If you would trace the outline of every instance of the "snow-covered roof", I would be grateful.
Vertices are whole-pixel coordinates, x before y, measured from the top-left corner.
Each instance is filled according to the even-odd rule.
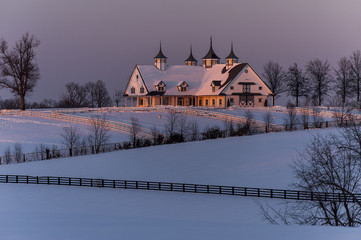
[[[202,66],[193,66],[179,65],[167,66],[166,71],[161,71],[152,65],[139,65],[137,66],[149,92],[155,91],[154,86],[162,80],[166,85],[166,91],[163,95],[219,95],[227,84],[240,73],[247,64],[239,64],[229,70],[225,71],[226,65],[224,64],[218,64],[207,69]],[[189,87],[188,91],[184,92],[180,92],[177,87],[177,86],[184,81],[187,83]],[[212,81],[221,81],[221,88],[216,88],[213,93],[211,86]]]

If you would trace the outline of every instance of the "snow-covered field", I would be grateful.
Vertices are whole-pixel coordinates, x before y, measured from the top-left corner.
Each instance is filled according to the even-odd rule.
[[[359,239],[360,229],[302,226],[273,226],[264,221],[258,212],[257,199],[227,196],[133,190],[84,188],[60,186],[46,186],[11,184],[0,184],[0,239],[32,239],[36,240],[47,239],[95,239],[210,239]],[[336,129],[301,131],[289,133],[276,133],[160,146],[64,159],[0,166],[0,174],[54,175],[63,176],[164,181],[275,188],[287,188],[292,180],[290,165],[294,156],[301,151],[314,134],[324,134],[338,131]],[[283,200],[266,200],[276,205]]]
[[[51,148],[54,144],[59,148],[63,148],[61,133],[63,132],[63,127],[72,125],[79,129],[80,133],[85,136],[88,134],[88,127],[80,124],[72,124],[65,122],[53,120],[38,118],[23,116],[0,116],[0,156],[2,156],[6,148],[11,146],[11,149],[16,142],[22,145],[24,153],[35,152],[35,148],[42,144],[43,144]],[[123,133],[113,131],[109,140],[111,142],[119,142],[128,140],[128,135]]]

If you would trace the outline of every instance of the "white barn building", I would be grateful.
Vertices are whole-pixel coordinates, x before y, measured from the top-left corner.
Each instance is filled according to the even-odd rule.
[[[154,58],[154,65],[136,65],[132,73],[124,93],[126,100],[126,106],[134,106],[141,107],[161,105],[198,106],[204,106],[224,108],[230,106],[253,107],[272,106],[272,93],[268,87],[251,67],[248,63],[238,63],[238,58],[234,53],[232,44],[230,53],[226,58],[226,64],[220,64],[220,59],[214,52],[211,38],[210,48],[208,52],[202,60],[202,65],[197,65],[197,61],[193,56],[191,47],[189,56],[185,61],[185,65],[179,65],[167,66],[167,57],[162,53],[161,45],[158,54]]]

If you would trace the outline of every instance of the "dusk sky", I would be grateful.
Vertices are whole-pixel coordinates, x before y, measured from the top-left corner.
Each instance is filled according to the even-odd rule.
[[[72,81],[82,83],[100,79],[105,82],[111,95],[126,84],[134,66],[138,64],[153,64],[153,58],[157,53],[161,40],[164,54],[168,57],[168,65],[183,64],[189,53],[189,45],[192,44],[194,56],[199,60],[208,52],[210,35],[213,35],[213,46],[216,53],[224,61],[230,50],[230,42],[234,42],[234,49],[241,62],[247,62],[262,76],[263,66],[268,59],[280,62],[285,69],[294,61],[303,66],[309,60],[317,57],[323,60],[327,59],[333,66],[341,56],[349,56],[354,50],[361,49],[361,0],[272,0],[224,0],[220,1],[204,0],[185,0],[181,1],[157,0],[0,0],[0,37],[6,39],[11,44],[26,32],[34,34],[41,40],[41,45],[36,50],[41,76],[35,91],[29,99],[33,101],[39,101],[44,98],[52,98],[58,100],[66,83]],[[1,98],[9,97],[8,91],[1,90]]]

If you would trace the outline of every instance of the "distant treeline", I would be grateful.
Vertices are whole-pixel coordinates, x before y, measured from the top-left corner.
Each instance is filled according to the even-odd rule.
[[[122,101],[123,90],[120,89],[115,91],[111,96],[106,87],[104,82],[101,80],[94,82],[88,82],[84,84],[74,83],[76,82],[70,82],[65,85],[65,89],[58,100],[50,99],[44,99],[39,102],[26,102],[26,108],[66,108],[89,107],[100,107],[119,106]],[[0,99],[0,109],[20,109],[20,99],[16,97],[11,99]]]

